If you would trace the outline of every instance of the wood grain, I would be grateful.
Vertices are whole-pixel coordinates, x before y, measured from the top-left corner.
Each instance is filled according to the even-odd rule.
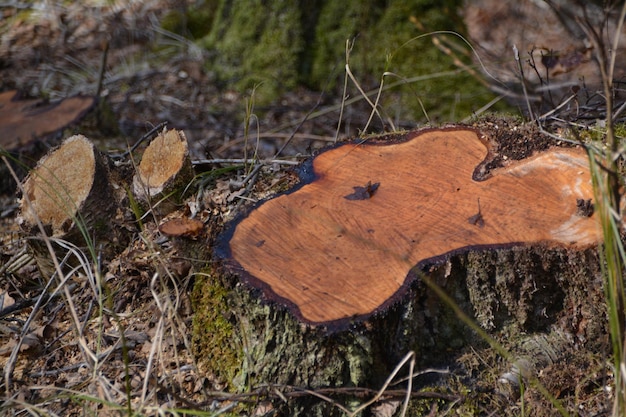
[[[488,148],[472,129],[427,130],[407,135],[406,141],[383,144],[348,143],[321,153],[312,161],[314,180],[257,206],[227,233],[229,239],[224,250],[231,266],[253,285],[263,289],[267,298],[284,303],[303,321],[313,324],[323,324],[371,314],[403,296],[409,282],[411,269],[428,261],[465,248],[541,243],[582,248],[598,242],[601,234],[595,216],[581,215],[577,208],[578,200],[593,200],[593,194],[586,153],[581,149],[554,149],[494,171],[489,178],[475,179],[475,171],[488,155]],[[368,198],[348,199],[356,190],[378,183],[378,187]]]
[[[138,200],[153,209],[158,208],[158,212],[165,214],[176,208],[182,190],[194,177],[193,169],[189,155],[188,143],[183,131],[164,129],[149,145],[145,151],[133,179],[133,191]]]

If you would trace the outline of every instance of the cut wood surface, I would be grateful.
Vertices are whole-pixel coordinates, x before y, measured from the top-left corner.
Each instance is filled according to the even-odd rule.
[[[408,134],[404,141],[388,143],[347,143],[323,152],[312,160],[312,174],[295,189],[259,205],[227,229],[217,250],[228,266],[254,286],[263,289],[267,298],[285,304],[303,321],[313,324],[329,324],[372,314],[402,296],[413,276],[412,269],[459,250],[480,247],[499,247],[537,243],[583,248],[598,242],[601,235],[593,210],[593,193],[586,153],[581,149],[556,148],[493,171],[485,178],[479,178],[480,166],[488,156],[489,148],[472,129],[454,128],[425,130]]]
[[[174,218],[162,223],[158,228],[160,232],[167,236],[176,237],[195,237],[201,232],[204,226],[203,222],[197,219],[185,218]]]
[[[52,103],[46,103],[40,99],[34,99],[18,100],[17,91],[0,92],[0,148],[7,150],[14,150],[26,145],[33,140],[57,131],[75,122],[84,116],[95,104],[95,98],[90,96],[74,96]]]
[[[37,236],[41,234],[38,221],[46,228],[46,235],[66,240],[82,248],[98,246],[105,258],[113,257],[127,244],[134,227],[130,214],[127,190],[132,187],[136,199],[151,208],[158,206],[161,211],[173,209],[183,189],[195,175],[189,158],[187,141],[182,131],[164,131],[147,146],[133,179],[122,165],[116,165],[104,154],[98,151],[90,140],[81,135],[72,136],[42,158],[24,181],[19,220],[22,227],[29,235]],[[203,222],[189,218],[184,224],[181,220],[169,222],[162,226],[165,234],[194,237],[202,231]],[[40,270],[47,276],[53,273],[48,251],[33,238],[33,244]]]
[[[160,201],[151,201],[157,197],[168,200],[175,193],[179,192],[193,177],[193,170],[189,156],[188,144],[184,132],[175,130],[164,130],[146,148],[133,180],[133,191],[139,200],[147,203],[156,204]],[[170,211],[172,205],[166,205],[162,211]],[[176,198],[169,200],[175,202]]]
[[[41,160],[38,167],[34,169],[24,183],[24,195],[21,201],[21,218],[24,224],[34,227],[39,218],[44,225],[51,225],[53,236],[61,236],[67,233],[75,224],[78,214],[89,196],[96,197],[102,194],[102,190],[93,190],[94,182],[97,177],[103,175],[102,166],[99,167],[100,172],[96,173],[96,160],[98,155],[92,143],[82,135],[77,135],[67,139],[62,146]],[[103,210],[101,216],[107,213]]]

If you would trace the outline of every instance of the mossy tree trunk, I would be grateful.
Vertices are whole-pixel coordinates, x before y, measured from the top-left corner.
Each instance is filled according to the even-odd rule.
[[[416,352],[417,369],[439,366],[454,366],[455,360],[462,352],[488,344],[460,320],[451,308],[422,280],[415,283],[404,300],[380,315],[340,332],[328,333],[322,328],[303,325],[283,308],[261,302],[257,294],[228,273],[217,269],[197,279],[195,293],[195,347],[203,371],[216,376],[234,391],[244,391],[263,384],[290,385],[309,388],[358,386],[378,389],[403,356],[412,351]],[[596,352],[607,345],[601,271],[596,250],[574,251],[534,246],[471,252],[451,256],[445,263],[424,268],[423,277],[445,291],[459,308],[470,316],[498,342],[511,349],[512,358],[527,357],[538,362],[533,367],[538,372],[548,359],[553,360],[574,350]],[[329,415],[334,408],[315,397],[311,396],[279,404],[292,415],[311,410],[314,404],[320,415]],[[556,333],[559,340],[568,340],[552,352],[528,352],[528,339],[544,334],[549,338]]]
[[[366,5],[358,1],[335,2],[326,0],[313,2],[300,0],[236,1],[213,0],[189,9],[185,12],[175,11],[165,18],[163,25],[166,29],[190,35],[208,50],[210,57],[206,64],[220,82],[247,94],[253,94],[257,103],[264,106],[275,102],[279,95],[301,84],[337,97],[344,82],[346,59],[346,41],[353,45],[349,54],[349,66],[363,89],[370,90],[378,87],[384,72],[388,71],[397,75],[386,79],[386,84],[418,77],[419,81],[410,81],[385,93],[380,103],[384,112],[406,118],[423,118],[421,100],[431,120],[440,117],[450,120],[467,116],[492,99],[493,95],[468,74],[452,74],[458,69],[453,59],[433,44],[431,36],[416,37],[438,30],[465,31],[458,11],[463,3],[459,0],[436,2],[425,0],[371,2]],[[358,90],[350,83],[349,95],[359,95]]]

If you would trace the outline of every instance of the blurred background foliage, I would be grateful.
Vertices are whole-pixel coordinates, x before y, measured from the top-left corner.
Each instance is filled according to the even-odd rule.
[[[451,41],[464,64],[471,65],[470,49],[460,38],[450,35],[428,35],[438,31],[451,31],[464,35],[465,31],[459,12],[462,0],[395,0],[363,2],[354,0],[339,2],[327,0],[205,0],[170,11],[162,21],[163,28],[191,39],[207,50],[210,58],[206,62],[206,69],[214,74],[222,86],[249,93],[254,89],[256,102],[261,105],[273,102],[284,92],[302,86],[340,96],[344,84],[347,40],[352,47],[349,56],[350,69],[363,89],[369,91],[378,89],[384,72],[394,73],[385,79],[385,86],[396,85],[384,92],[381,101],[383,111],[390,119],[420,121],[456,121],[467,117],[494,98],[493,94],[476,79],[458,66],[450,55],[444,52],[433,43],[434,36]],[[359,93],[350,81],[349,95],[353,97]],[[498,110],[507,109],[506,105],[499,104]]]

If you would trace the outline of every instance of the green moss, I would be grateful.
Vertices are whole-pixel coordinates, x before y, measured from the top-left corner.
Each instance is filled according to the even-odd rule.
[[[377,4],[364,10],[359,2],[329,2],[322,10],[317,27],[317,35],[312,49],[315,57],[310,78],[312,87],[322,88],[334,68],[336,72],[334,82],[343,82],[346,39],[354,39],[354,45],[350,55],[350,68],[366,91],[378,87],[382,74],[387,71],[398,75],[398,77],[386,77],[385,85],[400,81],[400,85],[383,93],[382,107],[387,114],[398,115],[404,119],[425,120],[422,104],[431,121],[443,120],[452,121],[466,117],[489,101],[494,96],[471,76],[465,73],[451,74],[459,69],[450,57],[438,49],[432,42],[432,36],[416,37],[438,30],[449,30],[463,33],[463,26],[457,12],[461,2],[456,0],[437,2],[423,0],[393,1]],[[421,31],[411,20],[413,16],[425,29]],[[426,79],[402,84],[402,80],[409,80],[421,77]],[[447,36],[451,40],[468,50],[457,38]]]
[[[258,293],[223,277],[219,281],[211,270],[205,275],[199,274],[193,291],[194,309],[193,338],[195,355],[198,359],[200,371],[204,374],[215,376],[217,380],[227,385],[229,391],[243,392],[265,383],[293,385],[303,387],[366,386],[375,365],[372,361],[370,341],[356,333],[348,333],[331,337],[322,329],[305,326],[284,310],[260,301]],[[288,408],[285,415],[337,415],[333,407],[314,397],[304,397],[277,404]],[[315,407],[319,412],[311,412]]]
[[[161,22],[161,27],[166,30],[193,39],[199,39],[207,35],[211,31],[215,17],[215,11],[219,6],[219,0],[206,0],[190,7],[185,7],[175,8],[169,11],[163,18]]]
[[[597,124],[589,128],[577,128],[571,127],[576,131],[570,131],[569,138],[575,140],[581,140],[586,143],[591,142],[597,142],[601,141],[604,142],[606,138],[606,128],[601,127]],[[622,142],[626,141],[626,123],[616,123],[614,126],[614,135]]]
[[[277,0],[269,2],[258,0],[251,1],[236,0],[231,2],[221,2],[221,6],[217,12],[211,32],[202,40],[202,44],[210,51],[214,53],[214,57],[211,61],[211,68],[222,81],[241,91],[251,90],[256,87],[256,100],[261,104],[266,104],[276,98],[278,94],[296,86],[299,74],[298,58],[303,46],[302,39],[301,14],[298,0]]]
[[[210,271],[208,274],[198,274],[193,293],[194,308],[193,333],[194,349],[201,365],[207,373],[216,375],[220,381],[228,385],[229,389],[236,389],[236,377],[244,360],[243,352],[236,342],[235,330],[232,324],[227,318],[225,313],[229,310],[226,301],[228,290],[215,279]]]
[[[365,374],[364,370],[371,367],[371,362],[363,353],[364,346],[366,352],[371,350],[370,342],[367,338],[356,335],[359,340],[358,349],[357,349],[352,346],[348,345],[348,353],[346,356],[348,361],[351,379],[351,383],[356,386],[357,386],[367,379],[367,375]]]
[[[493,94],[470,75],[459,72],[451,57],[440,51],[432,42],[432,37],[414,38],[438,30],[449,30],[463,33],[463,24],[457,12],[462,0],[438,2],[427,0],[372,2],[366,7],[359,1],[338,2],[325,0],[310,2],[300,0],[244,1],[211,0],[187,10],[174,10],[167,15],[162,24],[166,29],[182,34],[191,33],[208,52],[207,69],[215,74],[224,87],[233,88],[242,93],[250,93],[254,88],[256,102],[262,106],[272,103],[283,93],[301,84],[319,90],[327,88],[336,92],[343,86],[346,60],[346,40],[355,41],[349,60],[351,71],[365,90],[377,89],[384,71],[394,72],[398,77],[386,77],[385,84],[399,84],[383,93],[381,105],[385,113],[407,120],[426,120],[422,105],[431,120],[453,121],[469,116],[493,98]],[[355,87],[351,85],[350,96],[359,95]],[[459,39],[450,37],[457,44],[469,50]],[[418,18],[421,31],[412,20]],[[506,109],[502,103],[496,110]],[[472,64],[467,57],[465,64]]]

